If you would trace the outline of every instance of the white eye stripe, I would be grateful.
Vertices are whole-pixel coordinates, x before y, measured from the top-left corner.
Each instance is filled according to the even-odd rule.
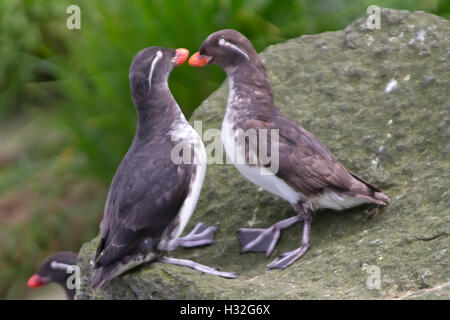
[[[62,263],[60,263],[56,261],[52,261],[50,265],[52,269],[57,270],[63,270],[67,272],[72,273],[74,269],[74,266],[68,264]]]
[[[157,51],[156,55],[152,62],[150,70],[148,79],[149,87],[149,92],[151,88],[151,84],[154,68],[155,67],[157,62],[161,59],[163,55],[161,51]]]
[[[219,45],[227,47],[237,52],[249,60],[250,60],[250,58],[247,53],[246,53],[241,49],[235,45],[229,42],[222,38],[218,41]]]

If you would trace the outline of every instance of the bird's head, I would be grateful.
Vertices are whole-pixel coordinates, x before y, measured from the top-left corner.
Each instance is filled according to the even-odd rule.
[[[67,289],[67,285],[66,282],[69,276],[71,276],[74,272],[74,267],[76,264],[77,255],[72,252],[65,251],[56,253],[50,256],[44,260],[35,274],[30,277],[27,283],[28,287],[33,288],[39,288],[49,283],[54,282],[58,283],[65,289]]]
[[[212,34],[204,41],[199,50],[199,51],[192,55],[189,61],[190,66],[201,67],[212,63],[216,64],[225,70],[229,70],[241,65],[252,63],[257,54],[251,42],[242,34],[235,30],[229,29],[225,29],[216,32]]]
[[[167,85],[168,78],[174,67],[180,65],[185,62],[189,55],[189,50],[182,48],[174,49],[159,47],[149,47],[138,52],[132,61],[129,73],[130,86],[133,94],[143,94],[152,92],[152,90],[157,90],[159,85]]]

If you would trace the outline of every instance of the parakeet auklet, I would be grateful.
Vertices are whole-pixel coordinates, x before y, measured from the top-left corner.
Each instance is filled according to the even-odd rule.
[[[199,67],[212,63],[216,64],[226,71],[230,84],[227,108],[222,127],[222,138],[226,152],[242,175],[253,183],[291,203],[298,215],[279,222],[266,229],[255,229],[241,228],[238,234],[243,247],[242,252],[251,252],[266,251],[266,257],[270,255],[280,235],[280,231],[300,221],[304,223],[301,247],[283,254],[268,267],[284,269],[302,256],[310,246],[311,213],[321,208],[341,210],[367,203],[386,205],[390,199],[377,188],[346,169],[313,135],[291,120],[283,116],[274,104],[271,88],[266,76],[265,67],[250,41],[240,33],[234,30],[221,30],[210,35],[201,46],[199,51],[190,58],[189,64]],[[268,143],[265,150],[278,150],[279,158],[269,162],[262,160],[258,151],[262,148],[261,144],[265,139]],[[242,136],[251,129],[259,133],[256,143]],[[272,140],[277,137],[278,141],[274,140],[275,149],[270,145]],[[278,160],[277,166],[272,162]]]
[[[40,266],[38,270],[34,275],[30,277],[27,283],[28,287],[33,288],[38,288],[53,282],[57,283],[64,289],[68,299],[73,300],[76,289],[73,283],[68,284],[68,278],[73,275],[76,266],[77,254],[69,251],[62,251],[53,254],[45,259]]]
[[[96,272],[91,280],[91,286],[96,289],[101,287],[120,274],[144,262],[157,261],[185,266],[207,273],[229,278],[235,278],[237,274],[224,272],[190,261],[167,257],[165,254],[178,246],[193,247],[212,243],[215,229],[199,223],[190,234],[183,238],[179,238],[195,209],[206,171],[206,154],[201,138],[186,120],[170,91],[168,85],[168,78],[175,65],[181,64],[187,59],[189,52],[185,49],[170,49],[159,47],[151,47],[138,52],[131,65],[129,75],[132,99],[136,107],[138,115],[137,130],[132,144],[117,170],[111,183],[105,206],[100,239],[93,263]]]

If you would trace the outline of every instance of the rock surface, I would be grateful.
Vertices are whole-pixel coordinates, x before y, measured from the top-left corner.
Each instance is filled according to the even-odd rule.
[[[240,248],[236,233],[239,227],[265,227],[294,214],[289,204],[247,182],[232,165],[210,165],[198,206],[186,230],[190,230],[199,221],[218,226],[215,245],[197,249],[174,251],[171,256],[190,259],[228,271],[237,271],[241,276],[236,280],[228,280],[198,273],[190,269],[156,263],[140,267],[114,280],[102,291],[93,291],[86,286],[90,275],[88,262],[96,247],[97,238],[82,247],[78,263],[82,270],[83,280],[77,299],[265,299],[396,298],[401,299],[450,298],[449,232],[450,220],[450,21],[427,13],[382,9],[380,29],[367,30],[365,16],[341,31],[305,36],[269,47],[261,55],[266,65],[277,105],[285,115],[295,120],[319,138],[345,166],[384,190],[391,197],[391,204],[369,221],[364,207],[341,212],[329,211],[317,212],[313,218],[311,247],[304,257],[286,270],[266,271],[266,265],[280,254],[298,247],[301,234],[301,224],[284,231],[272,256],[266,260],[263,253],[239,254]],[[203,120],[203,132],[209,128],[221,128],[229,88],[226,83],[198,107],[191,120]],[[369,270],[380,270],[380,289],[368,287]]]

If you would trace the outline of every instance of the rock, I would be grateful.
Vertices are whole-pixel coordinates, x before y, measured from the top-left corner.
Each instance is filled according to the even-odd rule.
[[[391,197],[391,205],[381,209],[377,216],[368,220],[365,206],[341,212],[329,211],[316,212],[313,219],[310,249],[303,258],[285,270],[267,271],[267,265],[280,254],[295,248],[300,244],[301,224],[283,232],[280,241],[270,259],[265,259],[264,253],[239,254],[240,248],[236,233],[239,227],[265,227],[294,214],[289,204],[247,182],[232,165],[210,164],[197,209],[186,231],[200,221],[219,227],[215,245],[191,250],[177,250],[172,253],[173,257],[187,258],[228,271],[240,272],[239,280],[228,280],[198,273],[190,269],[156,263],[140,267],[114,280],[102,292],[88,289],[89,260],[96,247],[97,239],[82,246],[78,263],[82,270],[83,280],[77,299],[259,299],[400,298],[449,298],[449,289],[450,163],[449,159],[450,123],[450,25],[447,20],[427,13],[382,9],[381,29],[368,30],[365,26],[366,17],[359,19],[342,31],[305,36],[269,47],[260,54],[265,62],[277,105],[285,115],[295,120],[319,138],[345,166],[384,190]],[[226,83],[198,107],[191,121],[203,120],[203,132],[209,128],[221,128],[229,88]],[[367,285],[369,277],[376,277],[379,269],[379,290]]]

